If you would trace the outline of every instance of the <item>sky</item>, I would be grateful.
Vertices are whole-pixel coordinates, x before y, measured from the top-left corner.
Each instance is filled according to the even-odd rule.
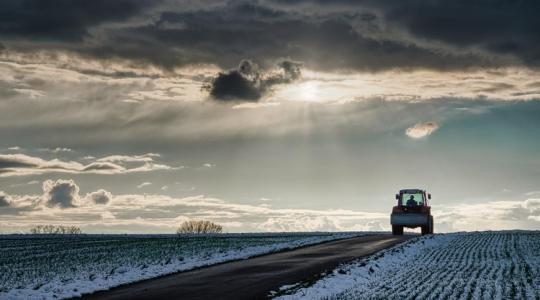
[[[87,233],[173,233],[182,221],[203,219],[222,224],[226,232],[387,230],[395,193],[404,188],[422,188],[430,192],[436,232],[507,229],[540,229],[540,33],[539,2],[479,0],[467,1],[350,1],[264,0],[254,1],[19,0],[0,2],[0,233],[26,232],[36,224],[76,225]]]

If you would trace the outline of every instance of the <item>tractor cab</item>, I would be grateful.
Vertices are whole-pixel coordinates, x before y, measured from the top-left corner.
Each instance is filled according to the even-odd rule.
[[[416,211],[420,212],[429,210],[429,199],[431,199],[431,194],[427,193],[423,190],[415,189],[403,189],[405,190],[400,190],[399,194],[394,195],[398,201],[395,210],[400,211]]]

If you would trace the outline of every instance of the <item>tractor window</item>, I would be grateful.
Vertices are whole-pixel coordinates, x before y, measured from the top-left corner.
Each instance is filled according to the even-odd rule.
[[[401,201],[401,205],[406,206],[417,206],[424,205],[424,200],[423,193],[402,193]]]

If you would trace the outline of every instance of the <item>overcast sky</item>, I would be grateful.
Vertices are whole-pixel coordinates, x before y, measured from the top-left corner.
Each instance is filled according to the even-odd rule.
[[[34,224],[80,225],[84,232],[173,232],[182,220],[205,219],[223,224],[226,231],[387,230],[395,193],[402,188],[422,188],[431,191],[436,230],[540,229],[540,33],[539,3],[532,1],[307,1],[297,0],[237,1],[192,1],[80,0],[24,1],[0,1],[0,232],[26,231]]]

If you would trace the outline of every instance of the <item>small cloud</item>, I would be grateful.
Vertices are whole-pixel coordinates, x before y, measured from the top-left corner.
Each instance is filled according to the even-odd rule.
[[[43,186],[45,205],[49,207],[69,208],[76,207],[78,202],[80,198],[79,193],[79,188],[77,184],[72,180],[64,180],[60,179],[55,181],[51,180],[47,180],[43,182]]]
[[[43,148],[39,149],[39,151],[52,153],[69,152],[73,152],[73,150],[69,148],[63,147],[57,147],[52,149],[50,148]]]
[[[112,221],[116,219],[115,215],[112,212],[108,211],[103,211],[105,212],[101,213],[101,217],[103,221]]]
[[[18,146],[11,146],[13,147],[9,147],[6,149],[13,151],[18,151],[22,150],[22,148]]]
[[[2,191],[0,191],[0,207],[6,207],[11,205],[11,197],[9,195]]]
[[[339,231],[340,228],[335,219],[330,217],[324,216],[300,215],[294,216],[283,216],[271,217],[259,225],[260,229],[267,231],[287,232],[294,231],[299,231],[303,232],[308,231]]]
[[[153,162],[155,157],[160,157],[160,154],[154,153],[145,153],[147,154],[139,155],[113,155],[104,157],[97,160],[99,162]]]
[[[212,168],[216,166],[215,164],[210,163],[207,163],[203,164],[203,167],[210,168]]]
[[[525,194],[525,195],[530,197],[531,196],[540,196],[540,191],[531,191],[526,193]]]
[[[162,192],[163,191],[167,191],[169,187],[166,185],[165,185],[161,187]]]
[[[434,132],[439,128],[438,124],[434,122],[421,122],[423,123],[418,123],[411,127],[406,130],[406,135],[414,139],[417,139],[425,137],[430,135]]]
[[[43,200],[46,207],[57,207],[62,209],[79,207],[82,203],[79,193],[80,190],[78,185],[71,179],[67,180],[60,179],[56,180],[47,180],[43,182]],[[112,200],[113,196],[111,193],[103,189],[98,190],[87,194],[83,199],[93,204],[107,204]]]
[[[367,231],[384,231],[385,229],[382,225],[380,221],[368,221],[365,226]]]
[[[142,188],[146,186],[152,185],[152,183],[150,182],[144,182],[138,185],[137,186],[138,189]]]
[[[95,204],[106,204],[110,202],[112,198],[112,194],[109,192],[105,190],[101,189],[97,190],[97,191],[89,193],[86,195],[86,199],[90,200],[91,201]]]
[[[267,107],[273,107],[278,106],[281,104],[278,102],[269,102],[259,103],[255,103],[247,102],[249,103],[244,103],[238,104],[233,106],[232,109],[253,109]]]
[[[28,185],[32,185],[39,184],[40,182],[36,180],[34,180],[24,183],[19,183],[10,185],[10,187],[19,187]]]

